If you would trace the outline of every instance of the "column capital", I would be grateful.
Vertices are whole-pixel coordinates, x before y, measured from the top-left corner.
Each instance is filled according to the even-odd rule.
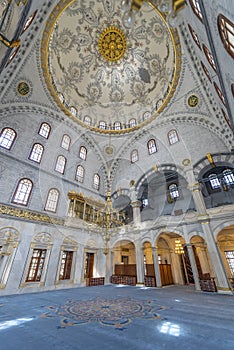
[[[129,204],[131,204],[132,208],[137,208],[141,207],[142,204],[141,201],[137,200],[135,201],[133,201]]]

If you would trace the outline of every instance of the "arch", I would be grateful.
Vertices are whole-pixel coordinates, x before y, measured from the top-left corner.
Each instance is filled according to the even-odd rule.
[[[87,156],[87,151],[86,147],[82,146],[81,145],[79,152],[79,156],[82,160],[86,160]]]
[[[144,174],[142,176],[137,182],[135,188],[136,186],[136,191],[139,192],[140,187],[143,183],[145,180],[149,180],[150,177],[156,173],[154,172],[160,172],[171,171],[176,172],[184,178],[186,179],[186,177],[183,168],[178,166],[174,164],[163,164],[159,165],[150,169]]]
[[[17,134],[15,130],[11,128],[7,127],[5,128],[3,128],[0,135],[0,147],[4,148],[8,150],[10,150],[12,147],[16,138]]]
[[[29,201],[30,196],[32,191],[33,186],[33,182],[30,179],[26,178],[22,178],[24,179],[20,179],[17,185],[15,192],[13,196],[12,202],[18,204],[19,204],[27,206]]]
[[[60,172],[58,173],[64,174],[65,169],[66,165],[66,159],[63,155],[59,155],[57,158],[56,164],[55,167],[55,171]]]
[[[41,161],[44,150],[44,147],[39,143],[35,143],[32,148],[29,156],[29,159],[37,163],[40,163]]]
[[[41,136],[47,139],[48,139],[51,131],[51,127],[48,123],[44,122],[42,123],[41,123],[38,133]]]
[[[69,150],[70,146],[71,140],[70,136],[66,134],[64,134],[62,138],[61,145],[61,147],[67,150]]]
[[[47,211],[54,212],[54,214],[57,210],[60,193],[59,190],[55,188],[51,188],[48,192],[47,198],[45,206],[45,210]]]
[[[217,20],[218,29],[219,31],[220,37],[225,48],[232,58],[234,58],[234,26],[233,22],[226,17],[222,14],[219,14]]]

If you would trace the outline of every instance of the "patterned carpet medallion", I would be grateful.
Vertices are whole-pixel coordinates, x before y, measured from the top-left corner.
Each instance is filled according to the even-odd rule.
[[[68,300],[65,304],[58,307],[51,306],[45,307],[51,311],[41,315],[41,317],[60,317],[60,324],[59,328],[63,328],[69,326],[80,325],[92,322],[97,322],[103,325],[116,327],[116,329],[123,330],[131,322],[136,318],[147,319],[157,319],[162,320],[161,316],[158,314],[158,310],[164,310],[165,307],[157,305],[151,300],[137,300],[129,298],[107,299],[98,297],[94,299],[82,301]]]

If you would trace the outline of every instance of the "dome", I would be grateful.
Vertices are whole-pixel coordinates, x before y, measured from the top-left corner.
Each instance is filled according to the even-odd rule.
[[[88,0],[60,1],[54,9],[47,23],[42,40],[42,65],[45,78],[50,91],[60,108],[73,119],[92,130],[104,133],[122,133],[137,129],[156,118],[169,102],[175,90],[179,78],[180,68],[180,46],[176,30],[169,27],[163,14],[158,11],[150,2],[144,1],[140,12],[136,12],[133,26],[129,29],[124,25],[123,14],[120,1],[94,2]],[[133,117],[135,122],[130,122]]]

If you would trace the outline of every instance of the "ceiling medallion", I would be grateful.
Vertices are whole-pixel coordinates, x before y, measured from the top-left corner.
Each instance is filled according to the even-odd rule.
[[[103,30],[100,36],[99,43],[99,50],[102,56],[107,60],[113,62],[115,62],[122,58],[126,50],[126,38],[122,30],[116,27],[112,26],[111,26]]]
[[[23,81],[22,81],[18,83],[17,87],[17,91],[21,96],[25,96],[29,94],[30,90],[30,88],[28,84],[29,83],[27,83]]]
[[[188,99],[188,103],[190,107],[196,107],[198,104],[198,100],[199,100],[197,96],[195,95],[190,95]]]

